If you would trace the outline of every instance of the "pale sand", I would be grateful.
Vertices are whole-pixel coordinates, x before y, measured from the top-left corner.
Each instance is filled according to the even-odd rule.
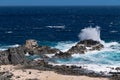
[[[8,65],[3,65],[1,66],[0,67],[0,72],[7,71],[11,72],[15,75],[11,78],[14,80],[24,80],[31,79],[46,80],[110,80],[106,78],[96,78],[84,76],[76,76],[66,75],[58,74],[53,71],[43,71],[31,69],[23,69],[19,68],[18,70],[18,66]],[[19,66],[20,68],[20,65]]]

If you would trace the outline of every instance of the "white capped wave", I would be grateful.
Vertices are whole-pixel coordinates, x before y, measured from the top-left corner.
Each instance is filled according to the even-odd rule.
[[[113,30],[111,31],[109,32],[111,33],[117,33],[119,31]]]
[[[65,52],[71,48],[71,47],[76,45],[77,43],[78,42],[74,42],[68,41],[69,42],[65,41],[67,42],[57,42],[59,43],[55,46],[53,47],[59,49],[63,52]]]
[[[47,26],[45,27],[52,28],[56,28],[61,29],[65,29],[65,28],[64,24],[63,26]]]
[[[10,34],[14,32],[12,31],[6,31],[5,33],[6,33]]]
[[[116,46],[115,45],[117,46],[118,45],[120,45],[118,42],[110,42],[102,44],[106,47]]]
[[[18,44],[14,44],[16,45],[12,45],[0,46],[0,50],[2,51],[6,50],[11,47],[17,47],[21,45]]]

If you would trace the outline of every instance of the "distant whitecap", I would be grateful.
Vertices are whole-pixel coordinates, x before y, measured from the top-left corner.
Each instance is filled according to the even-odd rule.
[[[64,24],[63,26],[45,26],[48,28],[56,28],[61,29],[65,29],[65,28]]]
[[[6,33],[10,34],[14,32],[12,31],[6,31],[5,33]]]
[[[111,33],[117,33],[118,31],[113,30],[111,31],[109,32]]]

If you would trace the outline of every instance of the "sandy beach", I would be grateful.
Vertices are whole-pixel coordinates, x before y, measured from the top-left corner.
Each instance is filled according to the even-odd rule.
[[[3,72],[8,71],[12,73],[13,73],[12,80],[110,80],[106,78],[96,78],[85,76],[78,76],[64,75],[56,73],[52,71],[43,71],[31,69],[26,69],[20,68],[20,65],[16,66],[10,65],[1,65],[0,68],[0,72]]]

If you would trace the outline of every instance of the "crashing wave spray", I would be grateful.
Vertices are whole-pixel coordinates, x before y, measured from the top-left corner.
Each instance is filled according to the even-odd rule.
[[[91,39],[96,41],[100,41],[101,43],[100,34],[100,27],[98,26],[94,28],[90,27],[82,29],[79,35],[77,36],[81,39],[79,40],[84,40]]]

